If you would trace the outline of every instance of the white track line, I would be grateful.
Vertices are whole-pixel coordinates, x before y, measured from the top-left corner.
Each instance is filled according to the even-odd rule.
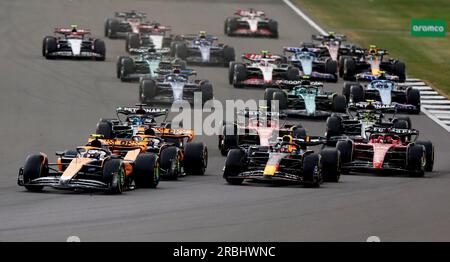
[[[422,105],[421,110],[422,112],[446,130],[450,132],[449,120],[444,122],[437,118],[433,113],[445,114],[450,113],[450,106],[444,105],[428,105]],[[326,35],[326,31],[322,28],[303,12],[294,4],[289,0],[282,0],[288,6],[298,15],[303,19],[313,28],[321,34]],[[414,87],[420,90],[432,90],[428,85],[421,80],[416,78],[409,78],[405,80],[408,82],[402,85],[409,85]],[[421,95],[440,95],[435,91],[420,91]],[[446,109],[444,110],[432,110],[430,111],[425,108],[434,109]]]
[[[428,95],[424,96],[421,95],[421,100],[444,100],[448,99],[444,97],[439,95],[431,96]]]

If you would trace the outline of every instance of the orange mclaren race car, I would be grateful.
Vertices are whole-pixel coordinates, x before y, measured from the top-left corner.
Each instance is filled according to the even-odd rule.
[[[133,188],[133,182],[136,187],[147,188],[154,188],[158,185],[160,172],[158,155],[153,153],[145,152],[146,148],[136,143],[129,143],[126,152],[121,154],[117,151],[111,151],[109,146],[105,146],[98,135],[93,135],[86,146],[78,146],[75,151],[71,150],[55,153],[58,157],[57,163],[49,163],[47,155],[43,153],[28,156],[23,167],[19,170],[18,184],[25,187],[28,191],[41,191],[46,186],[61,189],[75,190],[79,189],[102,190],[106,191],[110,193],[120,194],[126,189]]]

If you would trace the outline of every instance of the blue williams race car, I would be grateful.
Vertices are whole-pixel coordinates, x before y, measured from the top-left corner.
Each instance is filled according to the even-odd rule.
[[[407,112],[416,114],[420,113],[421,107],[420,92],[412,87],[405,85],[397,85],[394,81],[383,79],[375,80],[365,86],[359,83],[348,82],[344,84],[343,93],[349,103],[356,103],[367,100],[374,100],[376,104],[385,105],[392,105],[400,112]]]
[[[323,91],[323,84],[319,82],[311,82],[307,80],[299,81],[299,84],[293,87],[288,90],[284,90],[276,88],[267,88],[265,91],[265,100],[267,101],[267,105],[270,106],[273,100],[278,101],[280,112],[292,117],[326,117],[331,116],[332,112],[345,113],[347,104],[344,96],[335,93]]]
[[[298,68],[300,71],[299,76],[309,76],[310,79],[331,82],[337,82],[338,78],[337,74],[338,68],[337,61],[335,61],[327,54],[322,56],[320,48],[298,47],[285,47],[283,48],[285,55],[288,53],[286,57],[287,62]]]
[[[190,63],[202,65],[222,65],[228,67],[230,62],[235,61],[235,51],[233,47],[220,43],[215,42],[219,39],[211,35],[207,35],[203,30],[197,35],[183,35],[175,37],[176,41],[172,42],[171,47],[172,56],[175,56]]]

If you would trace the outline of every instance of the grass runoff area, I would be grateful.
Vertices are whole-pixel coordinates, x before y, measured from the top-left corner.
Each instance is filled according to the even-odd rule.
[[[450,13],[450,0],[295,0],[299,7],[310,15],[328,30],[347,35],[348,39],[352,42],[366,48],[373,44],[380,48],[387,49],[390,53],[390,57],[402,60],[406,63],[407,73],[410,77],[419,78],[430,84],[448,97],[450,96],[450,39],[449,35]],[[411,19],[438,19],[447,21],[447,37],[413,37],[410,33],[410,25]]]

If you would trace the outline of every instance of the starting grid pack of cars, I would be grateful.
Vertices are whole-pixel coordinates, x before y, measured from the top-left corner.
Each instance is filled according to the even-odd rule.
[[[184,175],[204,175],[208,164],[208,150],[204,142],[196,142],[194,131],[172,127],[168,117],[169,110],[162,107],[154,107],[154,102],[194,101],[194,93],[201,92],[201,104],[213,99],[213,84],[207,80],[196,79],[196,72],[187,65],[212,65],[228,67],[228,83],[236,88],[257,87],[264,89],[264,99],[269,107],[273,101],[278,101],[277,121],[267,108],[252,112],[242,112],[248,120],[245,124],[237,123],[224,123],[218,139],[218,149],[225,158],[223,177],[229,184],[236,185],[255,180],[299,183],[309,187],[318,187],[324,182],[338,182],[341,174],[353,172],[382,173],[402,173],[418,177],[433,170],[434,147],[431,141],[418,141],[419,131],[414,129],[410,117],[398,113],[418,114],[420,110],[420,92],[406,84],[405,64],[397,59],[387,58],[389,52],[372,45],[367,49],[346,43],[346,36],[331,32],[327,35],[313,35],[310,42],[303,42],[296,46],[284,46],[280,55],[265,50],[258,53],[242,53],[240,63],[236,58],[235,49],[202,30],[197,34],[172,35],[170,26],[147,20],[145,12],[118,12],[105,22],[105,38],[125,38],[124,46],[129,55],[117,57],[116,75],[119,80],[139,83],[139,105],[116,108],[116,118],[100,118],[95,133],[88,138],[85,145],[56,153],[57,161],[52,164],[44,153],[29,155],[19,171],[18,184],[30,191],[39,192],[45,187],[70,190],[101,190],[116,194],[135,188],[156,188],[161,178],[175,180]],[[43,38],[42,55],[48,60],[62,57],[87,58],[104,61],[106,56],[105,41],[92,37],[90,31],[74,25],[69,28],[56,28],[53,35]],[[278,23],[267,17],[263,11],[250,9],[238,11],[224,21],[224,34],[231,37],[245,36],[278,38]],[[322,136],[310,135],[300,123],[293,125],[280,122],[278,118],[322,118],[327,132]],[[341,94],[323,91],[324,82],[337,82],[340,77],[345,81]]]

